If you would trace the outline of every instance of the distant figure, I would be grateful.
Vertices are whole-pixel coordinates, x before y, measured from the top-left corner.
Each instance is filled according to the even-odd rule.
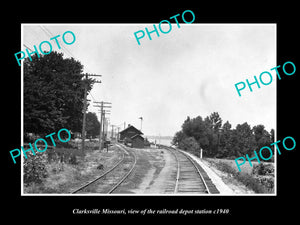
[[[104,142],[104,147],[106,147],[108,153],[108,148],[110,143],[111,142],[107,140],[107,141]]]

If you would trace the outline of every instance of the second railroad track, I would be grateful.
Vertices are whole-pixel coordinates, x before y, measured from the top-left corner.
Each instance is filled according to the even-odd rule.
[[[121,145],[116,146],[123,151],[121,159],[112,167],[94,179],[82,186],[73,191],[72,194],[79,193],[79,194],[90,193],[111,194],[125,181],[132,172],[135,167],[137,159],[135,153],[132,151],[125,150],[127,149]]]

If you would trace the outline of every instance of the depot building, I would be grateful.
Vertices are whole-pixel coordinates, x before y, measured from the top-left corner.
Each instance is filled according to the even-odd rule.
[[[145,144],[145,139],[142,135],[144,134],[142,132],[133,126],[129,124],[127,128],[121,131],[120,132],[120,142],[124,143],[125,145],[130,146],[133,148],[144,148],[146,143]]]

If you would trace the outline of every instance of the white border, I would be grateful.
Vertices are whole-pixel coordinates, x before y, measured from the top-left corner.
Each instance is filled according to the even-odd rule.
[[[227,196],[277,196],[277,151],[274,151],[275,174],[274,175],[274,193],[266,194],[235,194],[231,195],[221,194],[63,194],[55,193],[53,194],[49,193],[45,194],[41,193],[24,193],[23,174],[23,164],[24,160],[23,153],[21,150],[21,196],[107,196],[113,197],[116,196],[128,196],[132,197],[139,196],[171,196],[175,197],[180,196],[206,196],[210,197]],[[62,26],[69,26],[67,25],[76,26],[83,26],[81,25],[90,26],[100,26],[104,25],[111,26],[117,26],[124,25],[128,26],[133,25],[139,25],[144,26],[150,23],[131,23],[127,24],[109,23],[97,23],[93,24],[89,23],[70,23],[66,24],[54,23],[21,23],[21,48],[23,51],[23,39],[24,35],[23,25],[29,25]],[[201,26],[205,26],[224,25],[222,26],[231,25],[241,25],[245,26],[250,25],[257,25],[261,26],[266,25],[271,25],[275,26],[275,45],[276,63],[274,66],[278,65],[277,58],[277,23],[223,23],[206,23],[202,24],[196,23],[191,24],[179,24],[182,26],[189,26],[194,25]],[[23,59],[21,62],[21,146],[23,146],[24,140],[24,135],[23,131],[24,127],[24,122],[23,120],[24,116],[23,111],[24,107],[23,94],[24,89],[23,82],[24,78],[23,73]],[[275,143],[277,140],[277,86],[277,79],[275,79],[276,103],[276,109],[275,113],[276,117],[276,127],[274,128],[275,134]]]

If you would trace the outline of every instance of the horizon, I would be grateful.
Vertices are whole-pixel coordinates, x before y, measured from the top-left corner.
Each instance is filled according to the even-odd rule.
[[[25,45],[30,48],[50,38],[49,33],[55,36],[71,30],[76,36],[76,41],[71,45],[64,45],[64,49],[58,49],[53,44],[53,51],[62,52],[65,57],[73,57],[84,65],[84,73],[102,74],[101,84],[95,84],[87,98],[92,101],[107,101],[112,103],[110,123],[121,127],[124,122],[140,127],[139,117],[143,117],[143,133],[152,135],[173,136],[181,129],[181,125],[188,116],[193,118],[199,115],[204,118],[214,112],[218,112],[224,123],[228,120],[234,128],[238,124],[246,122],[252,127],[256,125],[263,124],[266,130],[276,129],[276,89],[277,79],[271,84],[259,89],[253,85],[254,92],[244,92],[241,98],[237,95],[234,84],[248,79],[253,83],[253,76],[276,66],[276,24],[180,24],[180,29],[174,29],[166,35],[155,36],[154,32],[151,40],[138,45],[133,34],[138,30],[154,24],[22,24],[22,51]],[[99,120],[98,109],[90,103],[88,111],[95,112]]]

